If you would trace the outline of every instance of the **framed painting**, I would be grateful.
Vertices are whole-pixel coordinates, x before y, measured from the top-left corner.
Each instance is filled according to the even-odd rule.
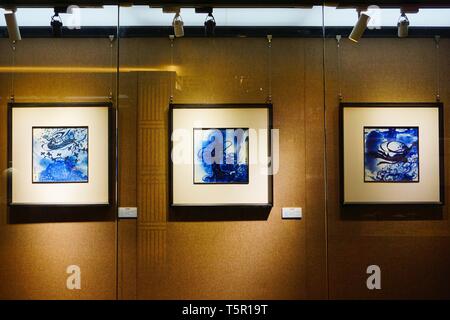
[[[439,103],[341,103],[340,107],[341,137],[341,201],[343,205],[352,204],[425,204],[440,205],[444,203],[443,139],[443,105]]]
[[[194,184],[249,184],[249,128],[194,128],[194,140],[193,144],[194,150],[193,154]]]
[[[9,103],[8,108],[9,117],[8,126],[8,156],[11,169],[8,185],[8,201],[10,206],[71,206],[110,205],[113,191],[114,175],[113,149],[111,145],[114,135],[114,113],[111,103]]]
[[[32,160],[33,164],[32,171],[32,183],[89,183],[89,134],[89,127],[85,126],[83,127],[32,127]]]
[[[172,104],[170,108],[169,143],[170,206],[263,206],[270,207],[272,203],[272,176],[270,172],[272,113],[272,106],[267,104],[236,104],[194,105]]]

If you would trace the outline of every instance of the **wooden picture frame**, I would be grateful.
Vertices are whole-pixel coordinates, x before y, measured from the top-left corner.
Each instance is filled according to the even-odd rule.
[[[180,192],[174,191],[174,186],[180,183],[174,175],[174,164],[172,160],[172,151],[174,147],[174,142],[172,139],[172,135],[174,128],[174,114],[182,110],[185,114],[196,110],[198,117],[194,120],[204,124],[200,126],[186,126],[186,132],[196,129],[213,128],[243,128],[252,129],[247,120],[237,121],[239,123],[232,123],[228,122],[227,125],[221,125],[220,120],[213,121],[217,125],[211,126],[209,120],[202,119],[202,113],[208,110],[215,110],[211,112],[223,112],[232,117],[234,111],[250,110],[248,112],[259,112],[265,116],[266,122],[264,129],[267,130],[267,145],[265,145],[268,159],[272,158],[272,143],[271,139],[272,121],[272,104],[249,104],[170,104],[169,109],[169,124],[168,129],[169,145],[168,164],[169,172],[169,206],[173,208],[176,207],[213,207],[258,207],[271,208],[273,205],[273,175],[269,173],[265,176],[267,189],[264,190],[265,194],[260,196],[266,201],[255,202],[247,201],[239,201],[232,198],[222,201],[203,203],[196,201],[182,201],[184,202],[177,201],[177,197]],[[192,162],[186,166],[185,172],[190,178],[188,187],[195,186],[205,189],[208,188],[221,188],[225,190],[229,187],[225,184],[195,184],[193,179],[194,173],[193,167],[194,163],[192,154],[188,155]],[[250,188],[247,191],[252,187],[252,179],[247,183],[235,183],[234,187]],[[191,145],[190,150],[193,151],[194,140],[191,136],[188,140]],[[189,165],[193,165],[188,173]],[[249,179],[255,178],[251,174]],[[253,145],[248,147],[252,150]],[[253,168],[248,169],[253,171]]]
[[[7,193],[8,206],[15,211],[24,209],[28,211],[34,208],[41,212],[46,208],[57,208],[65,210],[72,208],[79,210],[102,207],[107,210],[115,204],[116,166],[116,132],[115,127],[116,111],[111,102],[67,102],[59,103],[54,102],[50,103],[8,103],[8,167],[12,168],[8,174]],[[52,112],[56,110],[63,112],[65,107],[73,111],[71,113],[86,109],[87,113],[94,108],[101,111],[102,122],[104,126],[101,132],[106,134],[106,137],[101,136],[101,141],[106,141],[106,146],[102,146],[106,150],[106,154],[102,154],[102,159],[108,162],[108,167],[102,173],[102,178],[100,183],[105,189],[102,197],[103,201],[81,202],[74,201],[62,202],[55,201],[55,202],[14,201],[14,179],[13,177],[15,168],[13,161],[13,142],[14,122],[13,115],[15,110],[33,110],[34,113],[39,108]],[[45,122],[44,124],[31,125],[27,126],[27,130],[32,130],[33,127],[56,127]],[[53,190],[57,190],[58,185],[71,184],[67,182],[59,182],[57,183],[51,183]],[[87,125],[74,124],[67,127],[87,127]],[[91,180],[86,183],[74,183],[81,187],[89,184]],[[30,182],[29,183],[39,187],[46,184]],[[96,159],[89,159],[90,162]],[[71,121],[66,119],[66,123]],[[67,125],[61,125],[62,128]],[[100,136],[100,132],[97,136]]]
[[[340,202],[342,206],[367,205],[411,205],[440,206],[444,204],[444,143],[443,103],[340,103],[339,109],[340,133]],[[361,154],[366,152],[366,144],[362,130],[360,135],[359,128],[378,128],[394,128],[417,127],[418,137],[417,148],[418,160],[417,175],[419,171],[422,179],[408,183],[404,181],[366,181],[365,161],[359,161],[366,156]],[[408,148],[398,150],[380,150],[386,154],[387,160],[382,165],[387,166],[398,163],[399,154]],[[400,195],[396,200],[394,193]],[[400,114],[405,115],[404,117],[395,116]],[[362,181],[357,181],[360,175]],[[425,154],[425,150],[432,151]],[[406,162],[405,157],[400,160]],[[422,162],[427,164],[422,166]],[[426,188],[427,184],[431,188]]]

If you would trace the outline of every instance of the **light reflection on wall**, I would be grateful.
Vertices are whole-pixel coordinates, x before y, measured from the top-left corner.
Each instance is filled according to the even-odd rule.
[[[0,66],[0,73],[114,73],[118,72],[117,68],[111,67],[72,67],[66,66],[60,67],[42,66],[44,67],[24,66]],[[174,72],[178,75],[181,74],[181,67],[174,65],[165,65],[167,66],[153,67],[120,67],[119,72],[123,73],[136,72]]]

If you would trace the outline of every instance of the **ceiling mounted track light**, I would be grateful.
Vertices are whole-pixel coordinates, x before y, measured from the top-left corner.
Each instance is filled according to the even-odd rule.
[[[62,35],[62,30],[63,24],[61,19],[58,13],[55,13],[51,18],[51,24],[50,22],[52,29],[52,33],[54,37],[61,37]]]
[[[357,22],[352,30],[352,31],[348,38],[353,41],[357,43],[360,40],[364,33],[368,25],[370,19],[369,15],[365,13],[361,13],[361,11],[357,9],[358,14],[358,18],[359,17]]]
[[[214,18],[212,14],[212,12],[210,12],[206,18],[204,23],[205,33],[206,36],[214,36],[215,32],[216,23]]]
[[[399,38],[403,38],[408,37],[409,27],[409,20],[406,15],[405,12],[402,12],[397,24],[398,30],[398,36]]]
[[[215,32],[216,22],[214,17],[212,13],[213,13],[213,8],[211,7],[198,7],[194,9],[196,13],[207,13],[207,16],[205,20],[204,25],[205,36],[214,36]]]
[[[54,10],[54,14],[51,18],[51,22],[50,24],[52,28],[52,33],[54,37],[60,37],[62,36],[62,32],[63,24],[61,17],[58,15],[61,13],[66,13],[67,9],[67,7],[55,7]]]
[[[179,12],[177,12],[174,17],[172,24],[174,31],[175,38],[176,37],[183,37],[184,35],[184,23],[181,17]]]
[[[6,9],[4,16],[5,16],[6,23],[9,37],[10,41],[14,42],[17,41],[21,40],[21,34],[18,25],[15,12],[16,12],[16,8],[12,8],[14,9]]]

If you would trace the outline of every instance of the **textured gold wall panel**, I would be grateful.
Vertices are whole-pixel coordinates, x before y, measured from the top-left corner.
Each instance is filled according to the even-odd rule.
[[[119,143],[118,147],[119,151],[119,181],[119,206],[124,207],[137,207],[137,150],[137,131],[136,127],[137,119],[137,107],[136,102],[137,96],[137,81],[138,77],[137,73],[120,73],[120,96],[118,117],[119,128],[118,132],[119,136]],[[120,238],[118,252],[118,299],[135,299],[136,295],[137,241],[137,224],[135,219],[125,219],[118,222],[118,240]],[[126,62],[133,58],[128,56],[121,60],[121,64]]]
[[[311,168],[307,172],[308,160],[323,159],[323,147],[318,141],[323,135],[323,74],[321,70],[322,53],[320,40],[296,40],[276,39],[272,51],[272,82],[269,73],[269,54],[266,39],[176,39],[173,53],[174,72],[139,75],[138,92],[138,202],[139,206],[138,239],[137,297],[141,299],[252,299],[289,299],[326,296],[324,230],[325,223],[323,189],[323,162],[309,164]],[[196,221],[176,222],[171,220],[168,205],[167,157],[168,151],[167,127],[169,98],[173,94],[175,103],[264,103],[272,89],[274,102],[274,127],[280,129],[280,171],[275,177],[275,206],[267,221]],[[122,44],[128,52],[139,46],[139,65],[157,67],[170,61],[170,41],[165,39],[148,39],[142,40],[125,39]],[[302,206],[305,211],[305,221],[280,220],[281,206]],[[305,191],[309,188],[320,194],[306,202]],[[220,213],[220,207],[210,210],[211,218]],[[305,118],[306,112],[314,121]]]
[[[170,93],[170,75],[166,73],[139,74],[138,95],[138,159],[137,163],[138,173],[138,205],[140,214],[138,219],[137,268],[138,275],[137,292],[139,299],[141,290],[149,290],[142,286],[142,278],[157,274],[165,262],[166,252],[166,226],[167,204],[167,124],[166,120]]]
[[[175,103],[262,103],[269,95],[268,52],[266,40],[262,38],[183,39],[175,40],[173,72],[125,73],[121,75],[119,117],[119,201],[121,206],[139,206],[139,220],[120,221],[118,227],[118,296],[124,299],[279,299],[326,298],[329,283],[330,298],[449,298],[448,281],[450,239],[448,205],[444,207],[442,220],[397,221],[375,220],[343,220],[339,208],[339,175],[337,53],[335,39],[325,41],[325,75],[323,71],[323,41],[319,39],[274,39],[272,51],[272,89],[274,108],[274,127],[280,129],[280,171],[274,178],[274,208],[266,221],[172,221],[168,208],[167,160],[168,155],[167,116],[169,97],[173,93]],[[47,298],[92,299],[116,297],[116,224],[112,222],[9,224],[6,208],[6,125],[0,127],[0,278],[0,298]],[[343,39],[342,52],[342,87],[345,101],[433,101],[435,92],[434,39],[365,39],[355,46]],[[112,86],[112,75],[101,73],[71,73],[16,74],[15,89],[18,101],[80,101],[105,100]],[[107,39],[26,39],[19,43],[16,60],[18,65],[37,66],[110,67],[109,43]],[[163,67],[171,64],[169,39],[153,39],[123,39],[121,45],[121,62],[123,66]],[[450,100],[450,61],[447,56],[450,49],[450,42],[445,38],[441,42],[441,95],[445,106]],[[365,286],[367,264],[379,264],[382,269],[382,292],[368,291]],[[77,263],[82,269],[82,291],[65,290],[66,266]],[[7,97],[10,93],[10,74],[0,73],[0,117],[5,125]],[[301,206],[305,213],[302,221],[281,220],[280,209],[286,206]],[[0,65],[10,65],[8,40],[0,40]],[[325,172],[327,172],[327,211],[325,205]],[[324,167],[325,137],[324,123],[326,123],[326,168]],[[450,140],[445,140],[445,153],[449,156]],[[445,123],[450,121],[450,113],[445,111]],[[447,125],[444,136],[448,138],[450,129]],[[213,209],[211,215],[221,213]]]
[[[444,206],[442,219],[434,220],[385,220],[386,216],[381,209],[375,210],[375,214],[363,220],[343,219],[339,205],[339,161],[338,94],[337,53],[335,40],[326,40],[326,63],[327,157],[328,213],[330,298],[450,298],[449,280],[450,256],[446,253],[450,248],[450,224],[448,212],[448,204]],[[343,40],[341,55],[342,60],[341,83],[344,102],[435,102],[436,86],[436,53],[434,38],[426,39],[364,39],[357,45]],[[449,88],[449,63],[448,54],[450,47],[450,41],[444,38],[441,42],[440,55],[441,98],[444,103],[445,151],[447,162],[449,153],[449,119],[448,105],[450,101]],[[382,291],[370,291],[365,287],[366,269],[369,264],[379,264],[382,271]],[[448,169],[445,165],[446,189],[446,199],[449,199]],[[363,216],[367,213],[361,210],[359,214]]]
[[[116,295],[116,226],[112,216],[105,216],[109,221],[87,222],[65,222],[23,223],[13,224],[9,222],[5,196],[6,188],[6,178],[5,171],[7,167],[6,156],[6,104],[10,94],[11,74],[0,74],[0,169],[1,175],[0,198],[0,298],[7,299],[114,299]],[[16,54],[16,66],[51,66],[68,67],[67,73],[21,73],[15,75],[14,90],[17,102],[86,101],[104,101],[108,96],[115,78],[115,74],[83,73],[71,74],[70,68],[78,66],[109,67],[111,62],[109,40],[93,39],[24,39],[18,43]],[[81,290],[67,290],[66,285],[66,267],[73,264],[81,267]],[[0,66],[10,66],[12,58],[8,39],[1,39],[0,44]]]

